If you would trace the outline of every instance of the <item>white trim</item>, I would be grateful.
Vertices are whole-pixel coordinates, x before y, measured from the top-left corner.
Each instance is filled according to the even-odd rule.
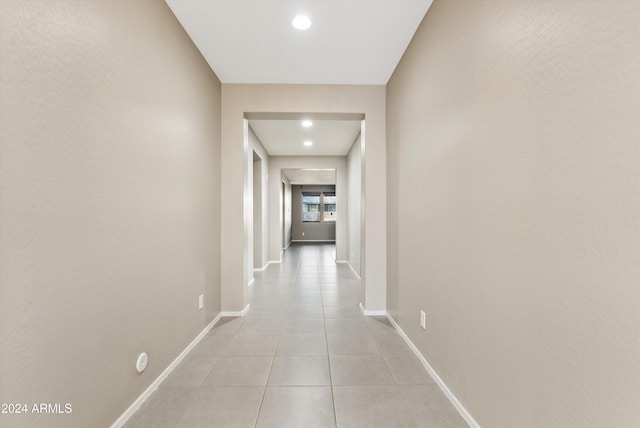
[[[255,277],[253,278],[249,281],[248,286],[249,287],[253,286],[253,285],[255,282]]]
[[[288,241],[290,242],[281,250],[283,251],[289,248],[290,245],[292,244],[293,240]]]
[[[370,311],[365,309],[362,303],[360,303],[359,306],[364,316],[383,316],[387,315],[387,312],[385,310],[381,311]]]
[[[362,279],[360,275],[353,267],[350,263],[351,262],[347,261],[345,262],[352,271],[357,277],[358,279]],[[386,310],[385,313],[382,315],[386,315]]]
[[[204,337],[222,317],[222,313],[219,313],[198,335],[176,358],[151,384],[131,405],[111,426],[111,428],[119,428],[125,425],[129,419],[142,405],[179,364],[189,353]]]
[[[232,317],[245,316],[248,312],[250,308],[250,304],[247,304],[243,310],[241,311],[225,311],[221,312],[221,316],[224,317]]]
[[[240,316],[244,316],[249,312],[250,308],[250,304],[248,303],[245,307],[240,313]]]
[[[253,268],[254,272],[258,271],[262,271],[266,270],[269,266],[271,264],[280,264],[281,262],[280,260],[276,260],[274,261],[269,261],[261,268]]]
[[[268,267],[270,263],[275,263],[277,262],[274,262],[268,261],[263,267],[259,268],[254,268],[253,271],[264,271]],[[279,260],[277,263],[280,263]]]
[[[387,318],[421,362],[431,377],[441,389],[445,395],[456,409],[463,419],[466,421],[470,428],[480,428],[480,426],[448,387],[410,339],[404,332],[391,316],[388,312],[386,315]]]
[[[330,243],[330,242],[334,243],[337,241],[335,240],[293,240],[290,242],[295,243],[304,243],[308,242],[325,243]]]

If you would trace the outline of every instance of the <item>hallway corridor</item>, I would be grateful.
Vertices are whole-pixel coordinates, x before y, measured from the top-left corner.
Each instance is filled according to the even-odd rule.
[[[335,245],[292,244],[285,253],[282,264],[271,265],[263,272],[256,272],[256,282],[251,288],[250,312],[243,318],[223,318],[128,422],[127,427],[289,427],[295,428],[362,427],[462,427],[467,426],[390,323],[384,317],[364,317],[359,309],[360,282],[346,264],[335,264]]]

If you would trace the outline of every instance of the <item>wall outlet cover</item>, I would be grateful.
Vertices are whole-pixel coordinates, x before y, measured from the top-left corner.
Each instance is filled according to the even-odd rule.
[[[142,373],[147,367],[149,358],[148,359],[148,355],[144,352],[138,356],[138,357],[136,361],[136,369],[138,373]]]

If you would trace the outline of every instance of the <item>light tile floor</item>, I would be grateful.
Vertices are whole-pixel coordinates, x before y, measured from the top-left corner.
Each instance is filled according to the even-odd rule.
[[[347,265],[335,264],[335,245],[293,244],[285,253],[282,263],[256,273],[256,280],[250,291],[251,309],[245,317],[222,319],[126,424],[126,428],[151,427],[244,427],[340,428],[461,427],[467,426],[390,323],[384,317],[364,317],[360,310],[360,282]]]

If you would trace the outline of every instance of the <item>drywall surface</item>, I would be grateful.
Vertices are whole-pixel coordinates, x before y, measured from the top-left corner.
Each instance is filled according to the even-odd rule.
[[[106,427],[115,421],[220,311],[220,200],[220,83],[163,1],[7,1],[0,2],[0,213],[0,403],[37,403],[71,405],[71,414],[0,414],[0,427]],[[148,368],[142,375],[135,371],[136,356],[144,351],[150,356]],[[198,311],[198,296],[204,293],[205,309]]]
[[[224,249],[221,262],[222,304],[223,311],[241,311],[248,302],[248,279],[245,267],[248,260],[244,236],[249,221],[248,214],[244,209],[244,183],[249,178],[245,171],[248,165],[244,160],[248,154],[243,140],[245,113],[297,113],[364,114],[367,128],[366,135],[367,154],[365,160],[364,187],[378,190],[366,198],[365,212],[367,217],[365,231],[366,255],[364,270],[364,283],[367,290],[364,303],[368,310],[385,310],[386,303],[386,210],[379,208],[386,206],[386,174],[385,87],[362,85],[306,85],[222,84],[222,221],[224,225],[221,244]],[[270,241],[269,258],[273,260],[273,234],[280,230],[279,215],[270,216]],[[338,241],[342,232],[338,223],[336,232]]]
[[[286,176],[281,171],[280,175],[281,179],[278,193],[273,193],[273,185],[270,185],[269,204],[269,209],[271,210],[269,220],[271,225],[273,221],[272,219],[276,212],[273,208],[273,201],[276,200],[279,202],[279,211],[280,215],[278,224],[283,226],[277,228],[282,235],[280,250],[278,254],[284,249],[288,248],[292,241],[292,185]],[[277,176],[277,171],[273,171],[274,176]],[[273,260],[278,261],[280,260],[279,256]],[[274,198],[274,194],[278,196]],[[269,242],[269,246],[271,246],[271,242]]]
[[[335,186],[292,185],[292,236],[294,241],[336,241],[336,222],[302,222],[302,192],[309,192],[319,193],[324,192],[335,192]],[[337,211],[336,215],[339,216],[341,207],[337,206]]]
[[[640,127],[640,1],[434,1],[387,87],[389,310],[439,374],[482,427],[640,427]],[[427,312],[427,330],[419,328],[419,308]]]
[[[248,163],[247,172],[249,176],[248,182],[250,195],[247,199],[247,208],[250,212],[247,234],[249,249],[247,253],[251,260],[247,264],[247,276],[253,280],[253,268],[263,268],[267,261],[268,253],[268,170],[269,156],[262,144],[251,128],[247,126],[248,136],[248,147],[250,154],[246,159]]]
[[[353,270],[360,275],[361,263],[362,231],[363,223],[362,213],[361,209],[363,196],[362,177],[362,169],[363,155],[361,146],[362,140],[360,133],[352,145],[347,157],[347,188],[348,212],[347,260]]]

